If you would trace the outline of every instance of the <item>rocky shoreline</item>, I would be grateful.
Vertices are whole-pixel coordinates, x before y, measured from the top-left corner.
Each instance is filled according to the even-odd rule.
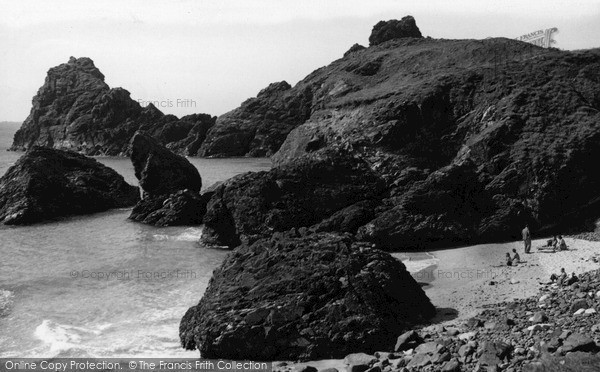
[[[123,88],[110,89],[90,58],[78,58],[51,69],[33,102],[32,112],[15,136],[13,149],[29,149],[22,160],[38,152],[64,155],[63,164],[73,158],[89,162],[84,156],[53,148],[65,148],[89,154],[130,154],[143,195],[130,214],[132,220],[159,226],[204,224],[202,243],[233,249],[213,276],[205,294],[183,317],[179,331],[182,346],[212,358],[288,359],[334,358],[361,351],[347,357],[348,372],[495,370],[519,371],[557,365],[553,358],[566,358],[565,366],[586,361],[599,347],[589,336],[599,330],[595,309],[599,303],[600,280],[597,272],[584,274],[578,284],[567,288],[544,287],[544,299],[532,297],[494,305],[468,322],[419,328],[435,315],[434,306],[404,265],[384,251],[418,251],[469,244],[514,240],[527,222],[538,235],[582,229],[580,220],[597,221],[600,180],[596,162],[600,154],[600,49],[572,52],[541,48],[511,39],[439,40],[423,37],[412,16],[379,23],[373,29],[368,48],[354,45],[343,57],[315,71],[293,87],[285,82],[272,84],[234,110],[217,118],[201,113],[180,118],[164,114],[152,106],[141,108]],[[242,174],[215,186],[201,195],[202,177],[184,156],[273,156],[275,167],[268,171]],[[520,57],[499,69],[494,58],[500,46]],[[85,181],[67,175],[67,191]],[[12,205],[28,205],[29,195],[21,195]],[[59,200],[60,208],[72,203],[72,194]],[[3,183],[11,185],[13,174],[1,178]],[[56,208],[39,216],[49,219]],[[117,207],[117,203],[104,203],[101,208]],[[597,233],[586,233],[585,237],[597,239]],[[35,195],[37,188],[24,188]]]
[[[596,355],[600,349],[600,318],[596,310],[600,304],[600,271],[596,270],[579,275],[580,281],[571,286],[559,287],[555,284],[542,286],[538,295],[529,298],[489,305],[475,317],[459,322],[447,322],[413,330],[399,336],[394,347],[369,354],[362,353],[349,355],[335,363],[328,363],[339,367],[322,369],[331,372],[344,368],[348,371],[403,371],[569,371],[596,371],[600,366],[600,355]],[[277,371],[317,371],[310,362],[299,364],[276,362],[273,369]]]

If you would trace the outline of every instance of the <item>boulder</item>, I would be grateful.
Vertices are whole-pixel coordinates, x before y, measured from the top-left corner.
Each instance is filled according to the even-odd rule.
[[[568,353],[566,352],[585,351],[583,352],[597,351],[598,349],[593,339],[586,335],[579,333],[573,333],[564,340],[562,347],[563,352]]]
[[[208,201],[212,195],[212,191],[203,196],[199,194],[202,184],[201,177],[196,167],[183,157],[174,153],[143,132],[136,132],[131,141],[131,160],[134,166],[135,174],[143,191],[144,198],[135,206],[129,218],[136,221],[157,226],[192,225],[197,225],[202,223]]]
[[[206,292],[198,304],[187,311],[179,326],[182,345],[187,349],[199,349],[202,357],[261,360],[271,360],[341,358],[350,353],[361,352],[373,353],[379,350],[390,350],[394,345],[398,334],[434,315],[436,311],[420,287],[410,275],[402,263],[383,252],[353,241],[351,236],[326,233],[307,234],[300,237],[295,231],[260,240],[251,245],[242,245],[228,255],[221,267],[215,270]],[[247,322],[246,318],[250,313],[252,321]]]
[[[529,319],[532,323],[537,324],[544,323],[549,319],[543,311],[538,311],[540,312],[537,312]]]
[[[181,190],[169,195],[163,195],[141,200],[134,207],[129,218],[135,221],[157,226],[199,225],[201,223],[206,210],[208,199],[205,195],[200,195],[189,190],[190,189]]]
[[[571,313],[574,313],[581,309],[582,309],[585,311],[588,307],[588,305],[587,300],[583,299],[579,299],[577,300],[576,300],[571,304],[570,309]]]
[[[402,334],[402,335],[398,337],[393,351],[402,351],[410,349],[413,349],[423,342],[423,340],[416,331],[412,330]]]
[[[71,215],[78,215],[94,213],[114,208],[130,207],[139,200],[138,188],[127,184],[122,176],[115,171],[88,157],[72,152],[34,146],[13,165],[0,180],[0,222],[17,225],[34,223]]]
[[[503,360],[508,358],[512,349],[511,345],[501,342],[484,342],[478,351],[479,360],[479,364],[485,366],[495,366],[501,363]]]
[[[461,370],[460,363],[457,359],[453,359],[445,363],[441,369],[442,372],[460,372]]]
[[[414,352],[418,354],[422,353],[426,353],[433,354],[437,352],[440,346],[439,342],[434,341],[430,341],[421,344],[414,349]]]
[[[344,359],[344,363],[347,367],[347,372],[363,372],[368,370],[377,360],[374,356],[364,353],[355,353],[347,355]]]
[[[202,186],[202,182],[201,177],[197,169],[185,158],[170,151],[144,132],[136,132],[131,141],[131,153],[130,157],[134,167],[136,177],[139,181],[140,186],[145,195],[152,197],[171,194],[178,191],[187,189],[192,192],[199,193]]]
[[[371,46],[377,45],[393,39],[406,38],[422,38],[421,32],[417,26],[415,20],[412,16],[406,16],[399,20],[379,21],[373,28],[369,40],[370,47]]]

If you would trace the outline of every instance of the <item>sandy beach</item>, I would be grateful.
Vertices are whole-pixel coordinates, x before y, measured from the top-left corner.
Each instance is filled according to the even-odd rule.
[[[395,253],[394,255],[402,260],[418,282],[430,283],[423,288],[435,306],[441,310],[438,321],[454,321],[471,317],[478,313],[485,305],[536,295],[539,289],[540,282],[546,282],[552,273],[557,273],[564,267],[566,272],[579,274],[600,267],[592,258],[596,256],[600,257],[600,243],[577,239],[565,238],[569,250],[555,253],[536,249],[546,244],[546,239],[533,240],[531,254],[524,254],[523,243],[519,241],[499,244],[485,244],[437,251],[430,253],[432,258],[413,261],[413,255],[406,253]],[[517,250],[523,262],[514,266],[505,266],[505,254]],[[418,253],[416,258],[422,258],[422,253]]]

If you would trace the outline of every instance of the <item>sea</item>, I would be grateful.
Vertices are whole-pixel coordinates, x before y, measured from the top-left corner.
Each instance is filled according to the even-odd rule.
[[[197,304],[206,289],[213,270],[221,264],[228,251],[204,246],[199,242],[203,226],[164,227],[160,228],[129,221],[130,209],[118,209],[85,216],[76,216],[29,226],[0,226],[0,358],[24,358],[85,357],[94,358],[161,357],[192,358],[200,356],[197,351],[186,351],[181,348],[178,335],[179,322],[189,307]],[[205,187],[245,172],[271,169],[270,159],[242,158],[215,159],[188,158],[199,170]],[[0,123],[0,176],[24,153],[6,151],[19,125]],[[393,255],[403,261],[410,273],[417,274],[437,266],[439,261],[433,254],[424,252],[400,252]],[[117,171],[131,184],[137,185],[132,164],[128,158],[110,157],[95,157],[98,161]]]
[[[179,322],[188,308],[197,304],[206,288],[212,272],[223,260],[228,251],[205,247],[199,241],[203,226],[188,226],[159,228],[128,221],[129,209],[119,209],[91,215],[79,216],[28,226],[0,226],[0,357],[199,357],[198,351],[186,351],[181,348],[178,335]],[[272,166],[269,159],[242,158],[214,159],[188,158],[200,171],[205,187],[244,172],[267,170]],[[19,125],[0,123],[0,176],[23,154],[6,151]],[[137,185],[132,164],[128,158],[96,157],[98,161],[116,170],[131,184]]]

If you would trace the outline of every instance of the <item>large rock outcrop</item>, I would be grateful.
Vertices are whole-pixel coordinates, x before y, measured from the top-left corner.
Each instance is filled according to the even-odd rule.
[[[199,151],[199,156],[269,156],[276,152],[289,132],[302,123],[310,116],[313,97],[310,87],[304,88],[299,86],[292,91],[290,86],[286,81],[271,84],[260,92],[257,97],[248,99],[238,108],[219,117],[215,125],[208,131],[207,136]]]
[[[139,199],[138,188],[127,184],[122,176],[113,170],[92,159],[76,153],[39,147],[33,147],[12,166],[0,180],[0,223],[17,225],[29,224],[71,215],[89,214],[114,208],[129,207],[135,204]]]
[[[399,20],[380,21],[374,26],[369,39],[370,46],[378,45],[390,40],[401,38],[421,38],[422,36],[420,31],[416,24],[415,19],[411,16],[406,16]]]
[[[266,237],[274,232],[288,230],[293,227],[310,227],[330,217],[330,221],[314,228],[319,231],[342,231],[345,225],[352,233],[359,226],[369,221],[372,216],[372,207],[368,207],[364,210],[355,205],[370,204],[379,197],[385,183],[368,167],[366,162],[354,158],[343,150],[333,149],[312,154],[287,165],[276,168],[270,171],[243,174],[226,181],[216,188],[209,202],[204,220],[205,227],[202,238],[205,243],[219,245],[236,246],[242,242],[251,242],[259,238]]]
[[[325,156],[316,155],[333,149],[342,150],[384,184],[370,198],[375,207],[352,210],[362,211],[357,235],[359,239],[375,243],[386,249],[415,249],[518,238],[524,224],[529,223],[535,234],[562,232],[586,218],[598,218],[600,201],[600,173],[595,171],[600,150],[600,49],[570,52],[542,48],[514,40],[503,39],[469,40],[439,40],[407,37],[394,39],[351,53],[327,66],[315,71],[281,96],[290,99],[304,92],[311,92],[310,117],[301,125],[293,129],[272,159],[281,170],[239,178],[255,185],[271,182],[274,175],[296,167],[294,178],[316,180],[306,168],[297,167],[312,156],[313,163],[323,161],[325,167],[331,161]],[[251,203],[262,198],[232,182],[227,193],[213,197],[206,215],[223,215],[219,222],[230,237],[260,230],[231,214],[220,212],[242,210],[234,205],[243,205],[244,215],[261,216],[250,220],[267,221],[264,217],[280,208],[276,203]],[[310,214],[310,219],[294,218],[284,227],[314,227],[339,210]],[[317,190],[311,180],[304,185],[307,193]],[[281,198],[289,192],[282,187],[277,195]],[[331,173],[337,173],[335,165],[330,168]],[[360,200],[354,199],[343,209]]]
[[[354,243],[350,237],[327,233],[312,234],[301,236],[290,232],[259,241],[250,246],[243,246],[231,253],[214,273],[207,290],[198,305],[189,309],[180,323],[180,336],[182,344],[186,349],[199,349],[202,357],[257,360],[282,360],[340,358],[351,352],[372,352],[392,349],[398,335],[416,323],[424,321],[435,314],[435,310],[427,297],[400,261],[381,251],[373,249],[367,245]]]
[[[104,76],[95,66],[91,58],[71,58],[67,63],[51,68],[48,72],[44,83],[33,99],[33,104],[30,114],[15,135],[11,150],[25,150],[35,145],[76,151],[91,155],[126,155],[130,138],[138,130],[143,130],[174,151],[186,155],[196,155],[209,129],[215,122],[216,118],[206,114],[195,114],[186,116],[179,119],[172,115],[165,115],[152,104],[142,108],[138,102],[131,99],[128,91],[121,88],[110,88],[104,81]]]
[[[200,224],[205,211],[207,200],[201,197],[199,193],[202,187],[201,177],[196,167],[183,157],[174,153],[143,132],[136,132],[131,141],[131,158],[134,168],[135,174],[143,193],[143,198],[133,209],[130,219],[141,222],[158,226],[187,225],[193,225]]]

